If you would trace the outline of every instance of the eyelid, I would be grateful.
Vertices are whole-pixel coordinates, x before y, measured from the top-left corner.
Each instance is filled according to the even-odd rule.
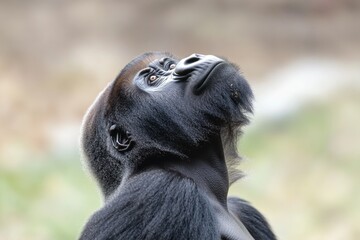
[[[149,75],[145,78],[146,80],[147,85],[150,86],[157,86],[159,81],[159,76],[158,76],[155,74],[151,74]],[[150,78],[154,76],[155,77],[156,77],[155,79],[151,80]]]
[[[176,68],[176,64],[173,62],[172,61],[169,65],[168,69],[171,70],[175,69]]]
[[[151,72],[151,70],[148,66],[148,68],[142,69],[139,73],[139,75],[147,74]]]
[[[168,58],[167,57],[163,57],[165,58],[161,58],[159,61],[159,64],[163,66],[165,66],[164,62],[165,64],[168,60]]]
[[[170,59],[171,60],[168,60],[164,66],[165,70],[171,70],[170,66],[174,64],[176,65],[176,62]]]

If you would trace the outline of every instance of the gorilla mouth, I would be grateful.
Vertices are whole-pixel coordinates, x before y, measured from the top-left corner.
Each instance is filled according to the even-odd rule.
[[[201,75],[203,76],[199,76],[200,80],[195,84],[194,88],[194,92],[195,94],[199,94],[205,89],[206,89],[210,82],[211,82],[212,76],[221,66],[219,66],[226,62],[220,61],[222,62],[217,62],[213,65],[208,67],[208,69]]]

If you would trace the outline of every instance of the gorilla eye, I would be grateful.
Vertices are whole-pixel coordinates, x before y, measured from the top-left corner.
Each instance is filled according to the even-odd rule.
[[[176,66],[175,64],[171,64],[169,67],[170,70],[174,69]]]
[[[151,75],[149,78],[150,81],[155,81],[157,78],[157,76],[155,75]]]
[[[148,77],[148,81],[147,81],[149,85],[155,84],[154,83],[158,78],[158,76],[154,75],[152,75]]]

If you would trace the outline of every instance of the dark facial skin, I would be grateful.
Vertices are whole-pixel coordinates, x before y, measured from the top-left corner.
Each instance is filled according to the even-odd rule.
[[[119,229],[116,224],[128,230],[117,235],[121,239],[138,234],[146,234],[144,229],[135,232],[124,233],[132,229],[132,222],[125,219],[133,219],[134,215],[124,214],[123,210],[118,212],[117,203],[123,208],[131,209],[126,199],[133,199],[140,202],[147,190],[154,188],[150,193],[159,191],[155,189],[163,183],[170,186],[162,189],[165,197],[190,191],[186,181],[191,181],[196,188],[190,194],[194,199],[177,199],[180,205],[167,207],[186,208],[187,200],[193,205],[197,202],[206,201],[206,209],[198,210],[194,209],[194,214],[210,212],[207,219],[192,217],[194,224],[203,225],[206,221],[211,229],[203,230],[209,234],[206,239],[250,239],[252,239],[253,232],[249,233],[240,217],[235,217],[228,208],[227,196],[229,184],[238,178],[238,174],[233,165],[238,157],[236,153],[236,138],[242,126],[248,123],[247,114],[252,112],[252,92],[246,80],[240,75],[237,67],[225,60],[211,55],[195,54],[180,60],[168,53],[153,52],[144,54],[131,61],[99,96],[90,109],[84,119],[82,139],[83,151],[90,169],[97,180],[106,200],[104,208],[94,215],[85,228],[81,239],[87,239],[96,236],[96,228],[102,228],[101,222]],[[155,209],[161,204],[155,204],[162,197],[150,195],[154,198],[145,200],[156,205],[145,209],[146,214],[135,208],[136,214],[150,216],[166,216],[168,211],[162,213]],[[125,195],[126,189],[131,186],[152,184],[142,190],[143,196],[129,190]],[[106,222],[115,211],[124,222]],[[175,175],[180,177],[174,191],[168,179]],[[158,178],[155,182],[147,182],[145,175],[151,173]],[[236,204],[231,205],[238,216]],[[165,231],[160,229],[162,223],[160,218],[158,231]],[[203,239],[206,235],[199,235],[197,239]],[[185,239],[187,233],[181,232]],[[190,229],[185,225],[183,229]],[[262,239],[276,239],[270,237]],[[152,238],[140,237],[146,239]]]

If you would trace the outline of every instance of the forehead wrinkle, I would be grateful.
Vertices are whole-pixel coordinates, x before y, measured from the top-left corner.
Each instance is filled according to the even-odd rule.
[[[150,63],[154,61],[163,57],[167,57],[169,55],[165,53],[146,53],[136,58],[131,62],[124,67],[126,68],[123,69],[115,80],[115,85],[118,86],[126,86],[130,85],[133,79],[138,72],[143,69],[149,66]]]

